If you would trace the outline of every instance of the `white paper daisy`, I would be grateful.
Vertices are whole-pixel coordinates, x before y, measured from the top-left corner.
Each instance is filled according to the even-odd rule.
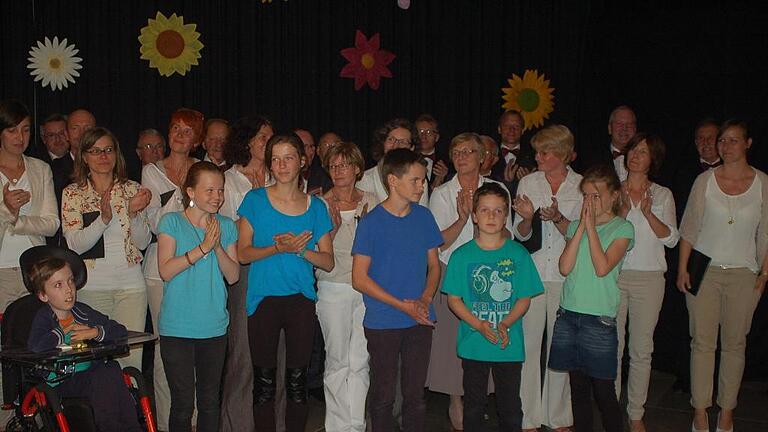
[[[42,80],[42,87],[50,86],[52,90],[59,90],[68,87],[68,82],[75,83],[74,77],[79,77],[78,69],[82,69],[80,63],[83,59],[75,56],[79,51],[74,44],[68,46],[66,37],[59,43],[58,37],[54,37],[52,41],[46,36],[45,43],[38,41],[37,46],[33,46],[29,52],[30,57],[28,59],[30,62],[27,67],[32,70],[29,74],[35,77],[34,82]]]

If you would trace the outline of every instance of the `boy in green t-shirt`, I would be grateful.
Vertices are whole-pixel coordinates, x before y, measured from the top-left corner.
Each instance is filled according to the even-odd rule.
[[[525,356],[522,323],[521,319],[528,309],[531,297],[543,293],[543,285],[530,255],[523,246],[503,235],[506,220],[509,209],[509,194],[497,183],[486,183],[474,193],[472,218],[478,229],[477,237],[457,249],[451,256],[442,289],[449,297],[449,307],[461,320],[458,331],[457,346],[458,356],[462,358],[464,397],[464,430],[484,431],[483,414],[487,393],[488,374],[493,372],[500,430],[520,431],[522,418],[520,387],[521,369]]]

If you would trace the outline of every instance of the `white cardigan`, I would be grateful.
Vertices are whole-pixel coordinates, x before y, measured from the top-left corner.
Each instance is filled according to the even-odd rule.
[[[60,226],[60,222],[54,189],[51,169],[48,164],[35,158],[24,156],[25,174],[29,180],[31,191],[31,196],[29,212],[25,215],[20,215],[14,223],[12,214],[0,196],[0,245],[2,245],[6,233],[11,233],[15,235],[27,235],[35,246],[45,244],[45,237],[54,235]],[[6,185],[0,180],[0,189]]]

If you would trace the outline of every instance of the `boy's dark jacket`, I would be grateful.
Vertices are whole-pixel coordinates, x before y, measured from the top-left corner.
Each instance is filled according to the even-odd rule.
[[[28,350],[35,352],[42,352],[54,349],[56,346],[64,343],[65,338],[57,317],[48,304],[39,309],[33,320],[27,343]],[[99,333],[93,341],[100,342],[114,340],[128,337],[126,327],[83,303],[76,302],[71,311],[75,318],[75,322],[96,328]]]

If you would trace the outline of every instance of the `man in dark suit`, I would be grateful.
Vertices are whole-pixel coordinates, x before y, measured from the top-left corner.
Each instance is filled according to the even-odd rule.
[[[678,219],[681,220],[688,198],[689,193],[694,181],[698,175],[711,168],[715,168],[723,163],[717,151],[717,137],[719,126],[715,120],[711,119],[704,119],[697,124],[694,136],[696,155],[692,155],[679,163],[676,168],[673,180],[672,191],[674,195]]]
[[[438,122],[431,114],[421,114],[415,119],[414,124],[419,135],[419,145],[418,152],[424,157],[427,162],[427,179],[429,183],[430,191],[444,182],[449,172],[450,164],[447,155],[447,151],[437,145],[440,137],[439,126]]]
[[[333,185],[331,178],[322,165],[322,162],[317,154],[317,148],[312,134],[307,129],[295,129],[294,132],[303,142],[307,159],[302,171],[302,177],[307,183],[306,192],[314,194],[321,194],[331,189]]]
[[[524,128],[524,119],[519,112],[511,110],[502,113],[499,119],[497,130],[501,138],[500,156],[493,168],[491,178],[499,178],[503,180],[512,197],[516,196],[516,191],[519,180],[536,169],[535,154],[529,143],[522,144],[521,140]]]
[[[88,111],[84,109],[78,109],[67,115],[67,134],[70,145],[69,152],[62,157],[51,161],[51,168],[53,176],[54,187],[59,209],[61,208],[61,200],[63,189],[71,182],[74,166],[74,161],[79,151],[80,141],[83,135],[86,131],[95,127],[96,123],[95,117]],[[49,243],[61,244],[61,227],[57,232],[54,239],[50,239]]]
[[[70,147],[69,140],[67,133],[67,117],[59,113],[55,113],[47,117],[42,124],[40,128],[42,144],[39,148],[36,156],[50,165],[53,160],[64,157],[68,152]]]
[[[493,167],[499,162],[499,146],[493,138],[487,135],[481,135],[480,137],[483,143],[485,154],[480,169],[480,175],[498,181],[503,182],[503,177],[495,177],[493,174]]]

